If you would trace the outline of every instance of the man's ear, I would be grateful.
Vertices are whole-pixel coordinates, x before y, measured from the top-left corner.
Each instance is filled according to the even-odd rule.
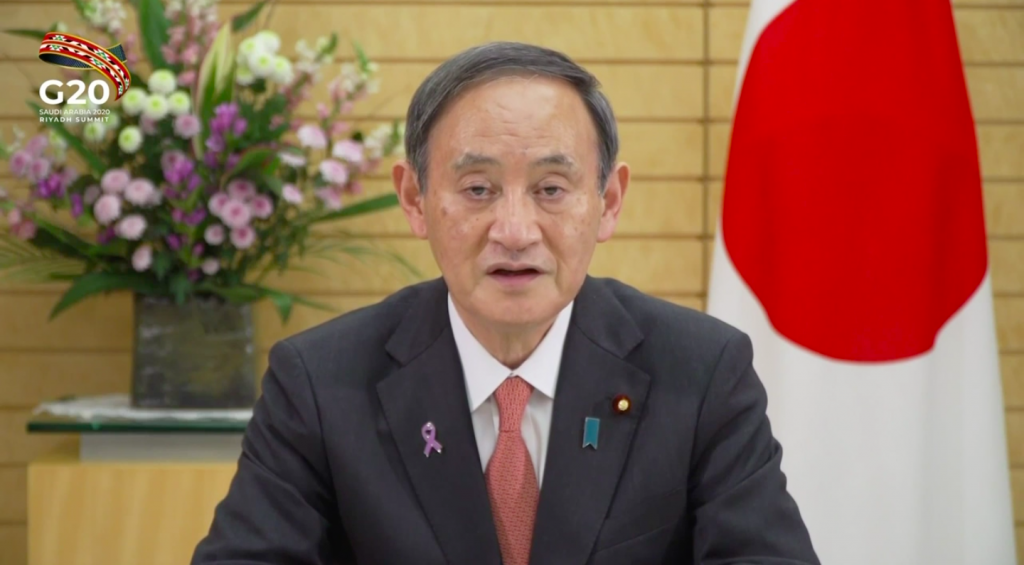
[[[598,233],[598,241],[602,243],[610,239],[616,227],[630,179],[630,171],[627,163],[618,163],[610,174],[605,186],[605,190],[602,196],[603,202],[603,210]]]
[[[420,191],[420,185],[414,167],[405,160],[399,160],[392,168],[392,179],[398,198],[399,203],[405,214],[413,235],[424,240],[427,236],[427,228],[426,224],[423,197]]]

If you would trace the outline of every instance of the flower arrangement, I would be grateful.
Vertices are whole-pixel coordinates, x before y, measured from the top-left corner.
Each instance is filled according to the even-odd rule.
[[[70,282],[50,317],[94,294],[121,290],[183,302],[193,296],[214,297],[241,304],[269,298],[285,320],[295,303],[318,304],[262,283],[269,273],[288,271],[295,256],[328,258],[335,253],[361,255],[374,247],[356,243],[346,232],[312,228],[346,218],[381,210],[398,204],[392,195],[343,204],[342,196],[361,192],[361,179],[378,168],[383,159],[400,151],[404,124],[395,122],[362,133],[344,118],[355,105],[377,91],[377,67],[355,43],[355,60],[346,63],[327,85],[328,102],[317,104],[316,116],[304,121],[298,113],[334,61],[337,36],[297,42],[293,56],[285,55],[279,36],[269,29],[254,30],[266,1],[223,23],[218,22],[215,0],[133,0],[142,37],[125,34],[126,9],[119,0],[74,0],[89,38],[123,45],[133,82],[121,98],[100,108],[105,121],[78,123],[47,122],[45,131],[30,137],[16,131],[13,143],[0,142],[0,158],[7,160],[10,172],[27,187],[0,192],[0,216],[6,219],[6,231],[0,226],[0,274],[5,280]],[[7,30],[39,41],[46,31]],[[62,70],[66,73],[97,79],[93,71]],[[145,80],[134,70],[137,66],[152,68]],[[74,33],[58,22],[49,31]]]

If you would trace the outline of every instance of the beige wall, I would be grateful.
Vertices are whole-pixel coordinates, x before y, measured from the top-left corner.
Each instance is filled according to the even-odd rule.
[[[651,293],[696,308],[704,308],[710,243],[718,208],[730,126],[731,97],[736,61],[747,14],[746,2],[605,0],[439,2],[409,0],[404,3],[279,0],[274,24],[289,46],[301,35],[311,37],[333,31],[362,42],[383,67],[381,106],[364,120],[400,117],[415,85],[440,60],[465,47],[491,39],[513,39],[541,43],[568,52],[594,71],[606,86],[621,121],[623,157],[632,163],[637,178],[626,204],[625,218],[614,241],[600,247],[591,273],[618,277]],[[1024,554],[1024,0],[956,0],[956,18],[979,130],[1014,483],[1018,544]],[[22,431],[32,406],[56,395],[127,391],[131,334],[129,302],[125,296],[91,300],[48,325],[46,315],[58,295],[54,289],[15,289],[0,293],[0,565],[25,565],[25,462],[69,438],[28,436]],[[351,266],[330,278],[294,276],[278,282],[289,289],[310,292],[344,310],[372,302],[405,283],[391,268]],[[50,70],[35,61],[31,42],[0,36],[0,78],[0,129],[34,127],[23,101],[29,92],[27,78],[45,77]],[[410,256],[429,276],[437,273],[426,247],[410,238],[397,211],[351,226]],[[55,19],[74,20],[71,2],[52,0],[29,2],[0,1],[0,21],[4,27],[41,27]],[[325,319],[325,313],[303,309],[283,328],[267,308],[260,308],[259,339],[263,353],[277,339]],[[388,190],[383,176],[370,184],[373,191]],[[237,13],[243,6],[228,2],[222,12]]]

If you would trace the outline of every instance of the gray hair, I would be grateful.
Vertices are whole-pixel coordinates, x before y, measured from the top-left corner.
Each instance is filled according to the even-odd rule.
[[[598,139],[599,161],[599,189],[602,193],[618,154],[618,136],[615,118],[609,101],[599,89],[601,84],[592,74],[558,51],[538,46],[514,42],[492,42],[465,50],[444,62],[429,75],[415,92],[406,116],[405,153],[420,182],[421,191],[425,190],[429,139],[432,129],[449,104],[461,93],[470,87],[509,75],[538,75],[563,80],[572,86],[581,97],[594,123]]]

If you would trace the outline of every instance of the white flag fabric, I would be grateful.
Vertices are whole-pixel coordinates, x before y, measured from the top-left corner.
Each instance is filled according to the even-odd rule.
[[[976,137],[949,0],[753,0],[738,70],[734,119],[712,264],[707,312],[749,333],[754,343],[754,366],[767,388],[769,419],[784,451],[783,467],[823,565],[1012,565],[1015,555],[1006,439]]]

